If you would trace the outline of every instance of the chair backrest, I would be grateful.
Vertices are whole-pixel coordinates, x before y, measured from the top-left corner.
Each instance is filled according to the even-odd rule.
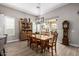
[[[27,34],[28,39],[32,36],[32,32],[31,32]]]
[[[31,36],[30,42],[34,42],[35,41],[35,37],[32,37],[32,35],[36,36],[36,33],[32,33]]]
[[[54,32],[51,32],[51,35],[54,35]]]
[[[53,38],[53,43],[55,43],[56,45],[58,34],[55,30]]]
[[[5,40],[4,44],[8,43],[7,42],[7,39],[8,35],[7,34],[3,34],[5,35]]]
[[[3,34],[5,35],[1,35],[0,40],[0,52],[3,50],[4,46],[7,42],[7,34]]]
[[[6,38],[7,37],[4,36],[0,37],[0,53],[1,51],[4,47]]]
[[[1,51],[4,47],[4,39],[0,39],[0,53]]]

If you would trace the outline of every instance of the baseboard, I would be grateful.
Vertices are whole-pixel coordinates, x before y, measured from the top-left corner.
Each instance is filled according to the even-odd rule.
[[[15,40],[7,41],[7,43],[19,41],[19,39],[17,39]]]
[[[19,39],[17,39],[15,40],[7,41],[7,43],[19,41]],[[70,44],[72,43],[68,44],[75,47],[79,47],[79,45],[75,44]],[[61,43],[61,41],[57,42],[60,43]]]
[[[75,44],[68,44],[75,47],[79,47],[79,45]]]
[[[75,44],[69,43],[70,46],[79,47],[79,45]],[[58,43],[63,43],[60,41],[58,41]]]

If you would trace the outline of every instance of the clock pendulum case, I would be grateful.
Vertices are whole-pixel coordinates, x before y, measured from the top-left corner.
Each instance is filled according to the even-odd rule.
[[[63,25],[63,35],[62,44],[67,45],[69,45],[69,40],[68,36],[69,28],[69,22],[68,21],[64,21],[62,25]]]

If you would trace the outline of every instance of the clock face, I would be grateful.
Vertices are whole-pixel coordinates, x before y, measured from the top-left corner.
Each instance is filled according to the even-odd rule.
[[[64,28],[67,28],[67,24],[64,24]]]
[[[63,24],[63,28],[68,29],[69,27],[69,22],[68,21],[64,21]]]

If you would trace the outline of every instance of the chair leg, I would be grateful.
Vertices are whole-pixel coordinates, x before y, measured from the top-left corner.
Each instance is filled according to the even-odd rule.
[[[3,48],[3,52],[4,56],[6,56],[5,52],[5,48]]]
[[[49,53],[49,47],[47,47],[48,51]]]
[[[0,51],[0,56],[2,56],[1,52]]]
[[[30,43],[30,49],[31,47],[31,41]]]
[[[41,45],[41,53],[43,53],[43,47]]]
[[[36,52],[38,52],[38,44],[36,44]]]
[[[57,54],[56,45],[55,47],[55,54]]]
[[[29,46],[29,40],[27,40],[27,46]]]
[[[52,55],[53,57],[53,48],[51,46]]]

